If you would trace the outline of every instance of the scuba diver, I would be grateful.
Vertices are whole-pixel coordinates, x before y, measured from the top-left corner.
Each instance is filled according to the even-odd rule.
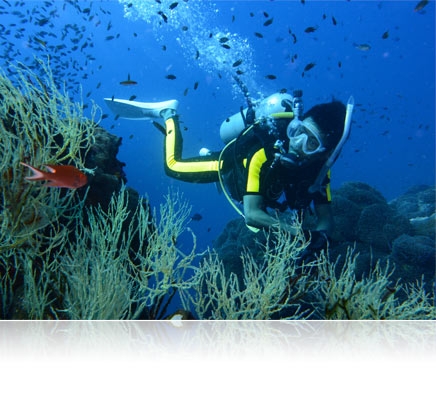
[[[163,119],[165,127],[159,125],[165,136],[164,157],[166,174],[176,179],[196,183],[206,183],[219,182],[224,193],[236,210],[244,217],[247,227],[254,231],[276,226],[296,234],[294,226],[278,215],[288,208],[292,210],[313,210],[317,218],[316,228],[307,233],[311,239],[311,250],[317,250],[326,246],[333,227],[330,187],[330,168],[336,160],[350,132],[351,117],[354,101],[351,96],[347,106],[338,101],[316,105],[304,113],[301,89],[294,91],[292,96],[287,93],[276,93],[260,101],[252,101],[245,89],[248,107],[222,122],[220,130],[221,139],[227,144],[221,151],[213,152],[203,148],[198,157],[182,159],[183,142],[177,113],[178,101],[172,100],[155,103],[146,103],[110,98],[104,98],[107,105],[119,117],[130,119]],[[243,212],[236,206],[234,202],[242,204]],[[274,215],[268,209],[276,210]]]

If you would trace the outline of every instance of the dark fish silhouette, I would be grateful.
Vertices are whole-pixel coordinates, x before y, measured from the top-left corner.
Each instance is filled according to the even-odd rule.
[[[191,218],[192,221],[199,221],[203,218],[201,214],[197,213],[196,213],[192,215]]]
[[[308,71],[312,69],[316,64],[314,63],[310,63],[308,64],[304,67],[304,71]]]
[[[130,86],[137,85],[137,82],[133,80],[131,80],[130,75],[129,73],[128,76],[127,80],[123,81],[120,82],[120,85],[126,86]]]
[[[414,12],[418,12],[422,10],[423,10],[423,8],[430,2],[427,0],[423,0],[416,4],[416,5],[414,9]]]
[[[269,18],[271,19],[266,20],[263,25],[266,26],[268,26],[272,24],[273,22],[273,18]]]

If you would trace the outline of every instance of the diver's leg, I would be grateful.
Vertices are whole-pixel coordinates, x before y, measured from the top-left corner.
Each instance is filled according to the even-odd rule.
[[[165,171],[167,175],[179,180],[190,182],[203,183],[217,182],[219,180],[218,173],[220,166],[219,157],[219,153],[212,153],[207,156],[195,157],[183,160],[182,157],[183,139],[180,131],[178,117],[173,110],[164,110],[161,114],[165,121],[165,127],[166,133],[164,149],[165,167]]]

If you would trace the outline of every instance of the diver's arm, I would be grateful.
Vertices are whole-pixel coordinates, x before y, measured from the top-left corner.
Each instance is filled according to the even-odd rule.
[[[334,225],[334,221],[330,203],[327,204],[321,204],[315,205],[315,211],[317,215],[318,221],[315,230],[318,231],[324,231],[329,237],[333,231]]]
[[[245,221],[248,226],[252,226],[258,228],[267,228],[276,226],[277,227],[279,226],[284,229],[289,231],[293,234],[297,234],[296,228],[269,215],[264,209],[264,203],[262,195],[245,195],[243,197],[244,211]]]

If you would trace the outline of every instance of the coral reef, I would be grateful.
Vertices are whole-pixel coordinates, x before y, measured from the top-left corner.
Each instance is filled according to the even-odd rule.
[[[333,208],[337,225],[328,255],[323,252],[309,261],[302,256],[310,243],[302,228],[310,226],[311,220],[302,221],[289,215],[299,233],[295,236],[279,230],[255,234],[248,230],[242,220],[231,221],[216,242],[215,250],[197,256],[194,235],[191,252],[184,254],[177,247],[179,237],[187,228],[191,209],[179,194],[170,192],[157,213],[134,190],[126,188],[123,164],[116,157],[121,140],[98,127],[99,108],[93,106],[90,119],[83,117],[81,104],[72,103],[56,86],[49,68],[41,62],[44,78],[21,65],[17,67],[18,82],[14,86],[4,74],[0,75],[0,275],[0,318],[122,319],[127,318],[161,319],[168,316],[168,306],[178,295],[185,309],[179,312],[190,317],[224,319],[323,318],[332,319],[423,319],[436,317],[430,285],[434,282],[435,249],[434,244],[434,187],[417,187],[389,204],[374,188],[362,183],[347,183],[333,194]],[[89,174],[89,186],[74,190],[52,188],[25,181],[20,160],[36,166],[47,164],[71,164]],[[195,259],[204,255],[198,266]]]
[[[160,319],[165,317],[168,305],[180,289],[190,287],[187,275],[194,257],[195,239],[192,252],[186,255],[181,253],[175,245],[185,229],[191,210],[178,194],[169,194],[158,214],[133,190],[125,187],[124,164],[115,159],[122,139],[111,135],[98,126],[99,108],[94,106],[89,120],[82,115],[82,104],[70,102],[67,94],[60,91],[56,86],[48,66],[41,62],[45,77],[37,76],[23,65],[17,66],[18,81],[14,85],[5,74],[0,74],[0,149],[3,155],[0,166],[0,318],[29,318],[108,319],[137,318]],[[89,175],[88,186],[77,190],[52,188],[25,182],[20,160],[37,166],[48,164],[72,164]]]
[[[200,319],[229,319],[234,320],[257,319],[268,319],[285,316],[289,319],[297,319],[306,318],[310,315],[311,311],[303,307],[300,300],[316,286],[315,281],[310,279],[311,270],[315,263],[301,263],[300,257],[309,243],[306,239],[300,224],[295,223],[298,233],[294,236],[284,231],[273,231],[260,235],[260,240],[257,244],[257,252],[251,252],[246,246],[240,256],[241,266],[239,272],[229,271],[224,260],[214,253],[209,253],[200,266],[195,269],[192,285],[195,290],[193,296],[186,291],[182,296],[185,308],[192,309]]]
[[[411,189],[404,195],[388,203],[378,191],[366,184],[358,182],[350,182],[343,185],[333,193],[332,206],[336,225],[330,250],[333,257],[344,253],[346,247],[355,245],[360,254],[356,269],[357,276],[361,276],[370,265],[375,265],[376,260],[390,261],[395,267],[392,277],[404,279],[409,282],[420,280],[422,275],[426,276],[425,281],[430,283],[434,281],[435,276],[434,263],[434,224],[432,229],[417,231],[414,227],[414,221],[418,218],[431,218],[435,211],[434,187],[421,186]],[[412,253],[419,249],[419,256]],[[406,264],[408,272],[404,274]]]
[[[303,300],[313,305],[318,304],[312,312],[319,318],[421,318],[425,315],[434,315],[434,308],[429,308],[435,280],[435,259],[434,224],[426,223],[432,227],[427,235],[423,235],[423,229],[416,231],[412,221],[417,218],[426,218],[434,215],[434,187],[418,187],[390,203],[376,190],[365,183],[350,182],[345,184],[333,193],[332,207],[335,220],[335,230],[329,245],[329,257],[322,255],[317,269],[319,285],[318,290],[303,296]],[[253,239],[253,234],[244,228],[244,221],[234,220],[229,223],[213,245],[224,266],[227,276],[235,273],[239,278],[239,283],[244,282],[240,245],[249,248],[259,261],[263,254]],[[385,298],[389,293],[389,287],[396,295],[388,297],[391,302],[382,312],[380,306],[375,307],[374,298],[384,304]],[[407,308],[408,298],[412,293],[421,299],[408,299],[413,303],[426,303],[424,307]],[[346,259],[342,268],[337,262],[341,257]],[[358,256],[352,257],[348,256],[351,247]],[[344,286],[341,290],[338,281]],[[369,297],[365,304],[365,295]],[[305,222],[310,226],[311,220]],[[382,270],[381,265],[388,266]],[[413,309],[417,313],[413,317]],[[339,296],[340,301],[333,296]]]
[[[435,214],[435,210],[436,194],[434,186],[420,185],[411,188],[404,194],[391,202],[389,203],[397,212],[399,214],[407,218],[412,226],[412,231],[414,235],[420,235],[427,236],[434,239],[436,231]]]

